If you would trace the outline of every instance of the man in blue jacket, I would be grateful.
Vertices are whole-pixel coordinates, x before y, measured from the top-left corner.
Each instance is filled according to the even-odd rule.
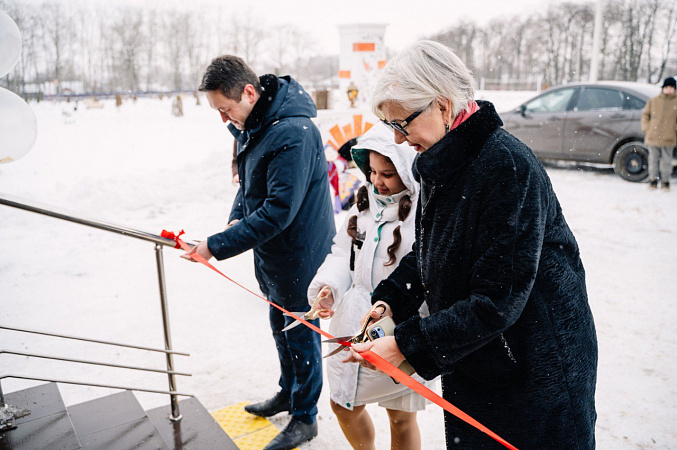
[[[273,302],[291,311],[307,311],[309,307],[306,296],[308,285],[330,250],[335,230],[326,165],[320,133],[310,118],[316,117],[316,108],[309,94],[292,78],[266,75],[259,78],[239,57],[225,55],[213,60],[204,74],[200,90],[206,93],[210,106],[218,111],[237,141],[237,160],[240,188],[234,201],[227,229],[211,236],[185,255],[196,252],[208,259],[212,257],[223,260],[253,248],[256,275],[261,291]],[[321,348],[320,336],[305,326],[298,326],[283,333],[282,328],[294,321],[271,306],[269,317],[281,365],[280,391],[269,400],[245,407],[252,414],[267,417],[283,411],[291,412],[292,418],[287,427],[266,446],[266,450],[291,449],[317,436],[316,407],[322,385]]]

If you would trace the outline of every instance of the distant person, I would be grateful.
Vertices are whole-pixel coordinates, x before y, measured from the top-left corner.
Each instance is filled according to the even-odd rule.
[[[567,224],[546,171],[530,149],[506,131],[492,103],[474,100],[474,79],[466,66],[447,46],[431,41],[420,41],[412,45],[386,64],[371,95],[374,113],[393,129],[395,143],[406,143],[419,152],[413,167],[421,184],[414,251],[403,257],[397,269],[374,290],[371,303],[384,305],[396,324],[394,335],[352,346],[350,360],[371,366],[359,353],[369,349],[398,367],[405,359],[426,380],[442,375],[443,397],[519,449],[593,449],[595,445],[595,392],[597,369],[597,338],[587,295],[585,274],[576,239]],[[446,445],[448,449],[502,448],[487,435],[445,412]],[[417,309],[426,301],[430,315],[422,318]]]
[[[649,151],[648,169],[649,173],[649,188],[654,190],[658,187],[659,175],[663,191],[670,191],[670,178],[672,171],[672,163],[674,150],[677,145],[677,95],[675,94],[676,84],[675,78],[669,77],[664,80],[661,93],[657,96],[652,98],[646,103],[641,119],[642,130],[645,134],[644,142],[647,146]]]
[[[384,124],[377,124],[359,138],[352,150],[355,162],[368,179],[367,185],[359,188],[355,205],[349,211],[343,226],[336,237],[331,251],[308,288],[308,300],[312,304],[318,294],[322,294],[320,317],[332,317],[329,332],[335,336],[353,336],[361,330],[361,318],[371,309],[371,293],[380,282],[394,271],[402,257],[409,253],[415,238],[415,215],[419,188],[411,169],[416,152],[405,145],[393,143],[391,131]],[[403,385],[395,383],[388,375],[352,364],[342,364],[348,354],[339,352],[328,359],[326,369],[331,392],[330,404],[348,441],[353,448],[374,449],[375,429],[365,405],[376,403],[386,409],[390,422],[391,448],[413,450],[421,448],[421,437],[416,418],[417,411],[425,409],[426,399]]]
[[[240,186],[234,201],[227,229],[213,235],[182,256],[189,260],[192,253],[197,253],[208,259],[213,256],[222,261],[253,248],[256,276],[261,290],[268,299],[290,311],[309,311],[306,296],[308,285],[330,250],[335,229],[327,176],[327,169],[320,132],[310,119],[316,116],[316,108],[309,94],[291,77],[278,77],[270,74],[259,77],[238,57],[227,55],[214,59],[205,71],[199,90],[205,92],[211,107],[218,111],[237,141],[237,164]],[[267,401],[246,406],[245,410],[254,415],[266,417],[288,410],[292,416],[290,422],[264,449],[270,450],[290,449],[317,436],[317,403],[322,387],[321,336],[305,326],[298,326],[285,332],[283,328],[294,321],[270,305],[269,318],[278,353],[281,371],[279,382],[280,391]]]

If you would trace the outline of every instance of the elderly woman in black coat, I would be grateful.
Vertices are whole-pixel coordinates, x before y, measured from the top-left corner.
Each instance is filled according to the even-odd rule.
[[[427,380],[442,374],[443,397],[519,449],[589,449],[595,447],[594,430],[596,415],[594,401],[597,365],[596,332],[586,293],[585,275],[576,241],[566,221],[545,169],[527,146],[501,128],[502,123],[491,102],[474,101],[473,79],[468,69],[450,49],[433,41],[420,41],[401,53],[385,67],[373,94],[373,111],[394,130],[395,142],[406,142],[420,152],[413,166],[422,186],[417,212],[417,239],[412,252],[402,260],[397,270],[374,290],[372,303],[384,303],[397,325],[393,336],[355,346],[347,360],[369,365],[358,353],[369,349],[397,366],[405,359]],[[492,438],[445,412],[446,448],[502,448]],[[425,300],[431,316],[422,318],[417,311]]]

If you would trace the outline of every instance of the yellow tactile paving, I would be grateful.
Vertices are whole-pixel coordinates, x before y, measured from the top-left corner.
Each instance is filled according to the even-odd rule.
[[[240,450],[261,450],[280,432],[277,428],[271,424],[271,426],[242,437],[233,440]]]
[[[265,418],[254,416],[244,411],[244,407],[250,402],[242,402],[211,412],[211,415],[226,433],[230,437],[240,450],[260,450],[274,438],[280,431],[269,421]]]
[[[236,439],[272,425],[266,418],[254,416],[248,413],[243,408],[250,402],[242,402],[227,407],[211,413],[215,420],[219,423],[222,428],[232,439]]]

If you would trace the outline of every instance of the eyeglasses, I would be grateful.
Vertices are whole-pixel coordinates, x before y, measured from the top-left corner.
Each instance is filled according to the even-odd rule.
[[[382,122],[392,130],[397,131],[405,136],[408,136],[408,132],[405,129],[411,122],[423,112],[428,108],[426,107],[415,112],[410,115],[402,121],[397,121],[389,122],[383,119],[382,118]]]

